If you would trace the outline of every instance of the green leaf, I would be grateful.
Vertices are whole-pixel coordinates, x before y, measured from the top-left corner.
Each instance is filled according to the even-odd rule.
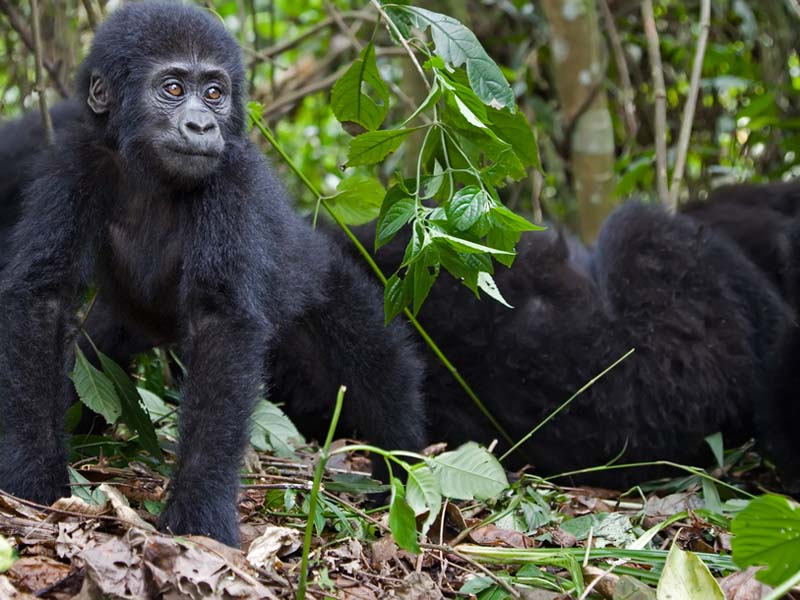
[[[397,149],[408,135],[413,132],[414,128],[403,128],[405,129],[384,130],[365,133],[354,138],[350,142],[348,154],[347,166],[351,167],[375,164],[381,161],[389,154]]]
[[[382,79],[377,68],[374,45],[370,42],[361,52],[361,57],[353,63],[333,87],[331,93],[331,107],[338,120],[343,123],[355,123],[369,131],[377,129],[385,119],[389,109],[389,89]],[[377,101],[367,94],[367,89],[375,93]]]
[[[385,323],[387,324],[395,317],[402,312],[407,305],[410,299],[406,291],[405,281],[395,273],[387,281],[384,291],[384,301]]]
[[[454,451],[446,452],[428,461],[438,481],[442,494],[448,498],[466,500],[478,499],[483,500],[494,497],[503,492],[508,486],[508,481],[504,470],[496,458],[484,448],[473,442],[463,445]]]
[[[526,167],[531,165],[538,170],[542,171],[536,136],[525,115],[521,110],[513,114],[503,110],[497,110],[489,108],[487,114],[492,126],[492,130],[503,140],[511,145],[514,151]]]
[[[491,216],[495,223],[503,228],[516,232],[531,231],[539,231],[546,230],[546,227],[534,224],[523,217],[515,213],[501,204],[495,204],[491,209]]]
[[[161,460],[162,456],[161,448],[150,416],[143,406],[143,402],[135,385],[124,369],[110,358],[101,352],[97,351],[103,372],[113,384],[121,403],[121,420],[139,435],[139,444],[154,457]]]
[[[490,207],[490,199],[487,193],[481,188],[477,186],[466,186],[458,191],[446,206],[446,211],[448,218],[458,231],[465,231],[474,225],[478,220]]]
[[[417,314],[433,285],[437,276],[438,272],[431,273],[429,265],[425,262],[416,262],[409,270],[406,277],[413,276],[413,314]]]
[[[513,256],[514,253],[501,250],[480,244],[461,238],[455,237],[438,230],[431,230],[431,237],[435,240],[443,242],[460,252],[467,253],[487,253],[497,255],[506,255]]]
[[[720,468],[724,468],[724,446],[722,432],[718,432],[706,437],[705,440],[711,449],[717,463]]]
[[[656,596],[658,600],[686,600],[690,599],[717,600],[725,600],[725,596],[718,584],[706,566],[696,554],[682,550],[674,543],[667,557],[665,565],[658,583]]]
[[[378,217],[386,191],[383,186],[375,177],[364,175],[354,175],[340,181],[336,195],[328,200],[333,212],[348,225],[361,225],[369,222]]]
[[[79,498],[89,504],[97,506],[101,506],[107,502],[107,495],[97,488],[92,491],[91,486],[97,484],[93,484],[71,466],[67,468],[71,485],[71,495]]]
[[[176,415],[176,410],[157,395],[145,388],[139,387],[137,390],[148,413],[152,416],[154,420],[160,420],[172,415],[172,416]]]
[[[393,536],[399,547],[415,554],[419,554],[420,550],[417,537],[416,522],[414,511],[406,501],[402,483],[396,477],[391,480],[392,491],[390,504],[389,521],[389,526]]]
[[[477,277],[477,284],[479,288],[492,298],[498,302],[509,308],[513,308],[503,297],[494,280],[488,272],[480,271]]]
[[[392,14],[393,21],[395,21],[395,15],[404,11],[412,16],[417,27],[422,30],[430,26],[436,53],[445,61],[455,68],[465,64],[470,85],[481,100],[486,104],[496,108],[508,107],[513,113],[515,109],[514,93],[499,68],[485,51],[473,33],[454,18],[413,6],[396,7]]]
[[[776,495],[764,495],[751,501],[747,507],[734,518],[731,524],[731,532],[735,536],[732,541],[732,557],[737,566],[743,569],[750,566],[766,566],[767,568],[758,572],[757,579],[774,587],[779,585],[800,571],[800,506],[784,497]]]
[[[420,463],[413,466],[408,472],[408,479],[406,491],[406,500],[417,516],[426,512],[427,516],[421,527],[421,532],[425,535],[439,513],[442,503],[442,497],[438,482],[429,466]]]
[[[262,451],[273,450],[278,457],[292,457],[295,453],[295,442],[304,443],[303,437],[290,420],[275,404],[262,399],[258,401],[251,417],[252,427],[250,437],[251,444],[258,450]]]
[[[11,543],[4,537],[0,535],[0,573],[3,573],[9,570],[13,564],[17,559],[17,555],[15,550]]]
[[[85,405],[95,412],[103,416],[109,424],[114,424],[120,416],[122,412],[121,402],[114,388],[112,381],[103,373],[94,367],[85,356],[76,343],[75,346],[75,365],[70,377],[74,383],[78,396]]]
[[[414,217],[417,205],[411,194],[400,184],[396,184],[389,189],[384,198],[376,228],[376,234],[375,249],[378,249],[390,241],[399,230]]]

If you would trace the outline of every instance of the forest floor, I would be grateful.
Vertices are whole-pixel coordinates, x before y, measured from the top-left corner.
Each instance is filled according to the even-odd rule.
[[[401,549],[391,536],[387,507],[374,508],[358,490],[375,484],[355,472],[367,466],[366,458],[338,455],[328,464],[312,540],[307,598],[424,600],[442,598],[554,600],[563,598],[662,599],[656,590],[669,548],[674,544],[701,557],[729,600],[756,600],[767,596],[768,589],[755,578],[755,570],[737,571],[730,560],[730,537],[724,511],[736,505],[736,498],[713,500],[720,506],[709,511],[708,488],[691,476],[667,482],[659,494],[635,489],[625,494],[596,488],[557,488],[536,478],[512,476],[508,492],[491,502],[448,502],[420,542],[420,555]],[[240,551],[202,537],[175,537],[157,532],[154,526],[165,494],[165,477],[140,463],[117,469],[102,460],[75,465],[86,485],[75,485],[73,496],[46,508],[0,493],[0,534],[14,546],[14,561],[0,578],[0,599],[98,600],[102,598],[177,598],[243,600],[297,597],[304,533],[315,455],[301,453],[296,461],[253,453],[248,458],[240,505],[242,542]],[[751,453],[745,452],[739,467],[717,474],[755,492],[771,475]],[[641,552],[632,551],[643,532],[654,527],[658,530]]]

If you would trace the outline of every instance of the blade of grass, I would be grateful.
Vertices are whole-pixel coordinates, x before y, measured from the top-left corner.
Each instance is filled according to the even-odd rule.
[[[346,386],[340,386],[337,396],[334,411],[324,444],[321,449],[319,461],[315,470],[313,482],[309,500],[309,509],[304,536],[300,574],[296,598],[300,600],[304,600],[306,594],[310,548],[320,487],[326,463],[330,455],[330,448],[341,412]]]

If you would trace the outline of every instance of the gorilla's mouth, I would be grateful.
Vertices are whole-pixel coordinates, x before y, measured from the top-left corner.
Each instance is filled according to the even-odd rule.
[[[174,145],[169,145],[165,147],[169,151],[183,156],[203,158],[211,158],[215,159],[221,157],[221,151],[215,149],[207,148],[190,147]]]

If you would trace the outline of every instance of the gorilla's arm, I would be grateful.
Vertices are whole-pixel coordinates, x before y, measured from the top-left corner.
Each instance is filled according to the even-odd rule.
[[[56,168],[42,175],[30,188],[25,212],[13,235],[10,261],[5,271],[0,291],[0,303],[3,307],[0,325],[0,413],[3,419],[3,437],[0,446],[0,487],[22,497],[48,504],[65,492],[67,483],[65,438],[63,430],[63,417],[68,404],[67,371],[71,364],[70,343],[74,329],[72,320],[79,290],[90,268],[82,248],[91,245],[92,224],[82,221],[76,185],[69,173]]]

